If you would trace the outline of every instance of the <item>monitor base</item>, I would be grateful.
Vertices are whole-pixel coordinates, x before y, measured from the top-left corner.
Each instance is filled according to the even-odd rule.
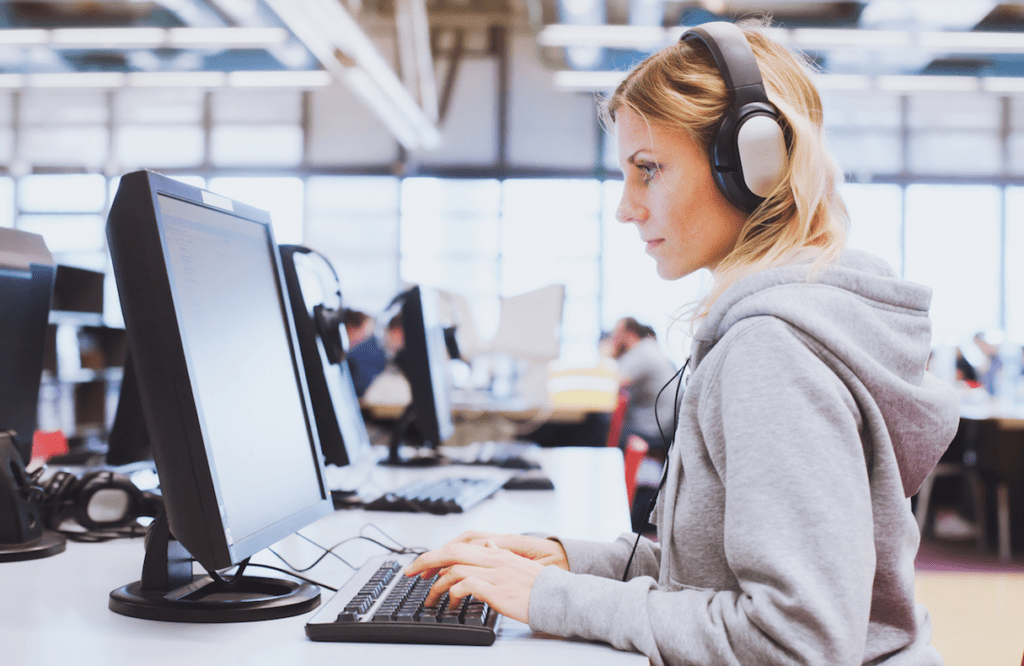
[[[24,561],[49,557],[65,551],[66,545],[66,538],[62,535],[50,532],[44,532],[40,537],[22,543],[12,544],[0,544],[0,562]]]
[[[283,618],[303,614],[317,607],[320,602],[320,590],[314,585],[281,579],[244,576],[230,586],[219,584],[208,576],[196,576],[192,584],[171,593],[143,590],[141,580],[111,591],[108,605],[111,610],[122,615],[144,619],[171,622],[208,623],[243,622]]]

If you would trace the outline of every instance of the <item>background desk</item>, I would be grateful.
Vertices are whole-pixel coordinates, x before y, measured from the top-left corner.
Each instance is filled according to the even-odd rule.
[[[531,632],[528,626],[503,618],[497,643],[489,647],[469,647],[309,642],[303,627],[315,611],[297,617],[253,623],[196,625],[148,621],[118,615],[107,608],[109,591],[139,578],[144,557],[141,539],[97,544],[69,543],[66,552],[42,560],[0,564],[0,656],[10,666],[146,664],[150,666],[215,664],[219,666],[363,664],[416,664],[452,666],[461,658],[485,660],[488,665],[647,664],[647,658],[595,643],[560,639]],[[443,516],[341,510],[301,531],[326,547],[360,533],[383,540],[371,523],[407,546],[437,547],[469,528],[508,532],[543,532],[569,537],[611,540],[629,528],[621,454],[617,449],[557,449],[545,451],[544,468],[556,485],[556,491],[501,491],[465,514]],[[294,535],[273,548],[298,566],[309,564],[319,555],[317,549]],[[368,472],[369,481],[388,488],[419,474],[442,474],[449,470],[396,470],[378,467]],[[306,575],[335,587],[344,582],[352,570],[330,557]],[[338,547],[338,554],[355,564],[383,549],[358,539]],[[264,552],[252,561],[280,564],[271,554]],[[487,474],[487,468],[462,468]],[[249,569],[256,576],[266,570]]]

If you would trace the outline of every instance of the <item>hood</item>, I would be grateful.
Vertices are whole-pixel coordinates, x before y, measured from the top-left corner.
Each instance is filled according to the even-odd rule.
[[[848,383],[860,382],[877,405],[894,451],[907,498],[915,494],[954,436],[959,421],[959,405],[954,389],[924,371],[931,348],[931,325],[928,313],[932,293],[930,288],[902,280],[883,260],[863,252],[848,249],[830,266],[812,275],[810,261],[769,269],[737,281],[720,296],[694,336],[692,359],[694,367],[734,324],[749,317],[772,316],[782,320],[819,342],[835,356],[836,373]]]

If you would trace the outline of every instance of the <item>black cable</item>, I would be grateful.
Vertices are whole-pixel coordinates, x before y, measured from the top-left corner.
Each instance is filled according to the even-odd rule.
[[[644,530],[648,525],[658,497],[667,480],[669,464],[669,453],[675,438],[675,434],[678,429],[678,417],[680,406],[681,389],[685,373],[690,361],[690,357],[688,357],[681,368],[658,392],[655,403],[655,420],[666,450],[665,462],[661,480],[654,494],[648,503],[645,519],[639,529],[622,577],[623,582],[627,581],[629,571],[640,539]],[[661,395],[670,384],[677,379],[676,390],[674,397],[673,438],[669,440],[662,429],[658,415],[657,406]]]
[[[399,554],[419,554],[426,552],[426,548],[410,548],[405,546],[374,524],[368,523],[362,528],[372,527],[396,544],[397,548],[370,537],[361,534],[344,539],[328,548],[316,542],[300,532],[296,532],[296,535],[324,551],[319,557],[306,567],[300,568],[293,565],[277,552],[271,548],[267,549],[292,571],[300,573],[311,570],[327,557],[331,555],[355,571],[359,567],[352,564],[333,551],[339,547],[354,540],[366,540],[392,553]]]
[[[249,566],[263,568],[279,572],[288,575],[332,592],[337,592],[337,588],[332,587],[328,585],[298,574],[292,571],[271,565],[254,563],[250,563]]]
[[[230,580],[221,575],[220,573],[214,570],[206,569],[208,575],[218,584],[227,587],[232,587],[241,581],[243,577],[243,574],[249,563],[249,559],[247,558],[240,563],[239,564],[236,573]]]

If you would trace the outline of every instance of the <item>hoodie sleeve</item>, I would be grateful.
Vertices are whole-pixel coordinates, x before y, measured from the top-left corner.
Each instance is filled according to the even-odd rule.
[[[762,318],[737,327],[721,342],[726,352],[707,358],[708,381],[702,384],[698,417],[705,442],[725,489],[724,540],[726,562],[736,581],[734,589],[689,588],[683,580],[661,589],[650,577],[635,578],[625,583],[547,568],[536,581],[529,608],[531,628],[549,633],[605,641],[618,648],[642,652],[655,664],[862,664],[871,605],[875,562],[871,496],[856,404],[842,382],[785,324]]]

